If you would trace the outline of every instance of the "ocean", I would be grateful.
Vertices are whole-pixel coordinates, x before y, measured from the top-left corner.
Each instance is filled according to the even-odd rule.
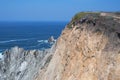
[[[56,39],[60,36],[61,32],[64,28],[67,23],[68,22],[0,22],[0,53],[6,50],[6,49],[10,49],[12,47],[16,46],[21,47],[28,50],[31,49],[38,49],[43,50],[51,47],[52,46],[49,42],[48,44],[48,40],[52,35]]]

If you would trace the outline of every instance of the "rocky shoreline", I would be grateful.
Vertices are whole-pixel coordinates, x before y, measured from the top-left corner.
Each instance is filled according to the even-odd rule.
[[[40,69],[42,69],[46,67],[47,67],[47,64],[48,66],[50,60],[51,60],[53,53],[54,49],[53,51],[53,48],[44,50],[43,51],[37,50],[25,50],[22,48],[16,47],[11,48],[10,50],[6,50],[3,54],[2,58],[3,57],[2,61],[1,59],[0,62],[0,80],[34,80],[35,78],[38,74]],[[54,48],[54,45],[53,46]]]
[[[5,51],[3,55],[3,60],[0,60],[0,80],[120,80],[120,36],[119,38],[120,32],[120,17],[119,19],[120,14],[111,13],[89,12],[83,12],[75,15],[71,21],[62,32],[61,36],[58,39],[54,44],[51,49],[48,49],[44,51],[36,50],[25,50],[21,48],[15,47]],[[49,40],[53,42],[53,39]]]

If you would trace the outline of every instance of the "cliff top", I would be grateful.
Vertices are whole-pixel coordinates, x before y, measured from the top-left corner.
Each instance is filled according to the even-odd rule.
[[[72,29],[73,27],[74,26],[84,24],[93,24],[93,26],[98,25],[99,26],[103,26],[107,28],[109,27],[107,26],[110,26],[112,30],[113,31],[120,32],[120,26],[119,28],[120,20],[120,12],[113,12],[115,13],[111,12],[82,12],[78,13],[75,15],[67,26],[67,28]]]
[[[85,17],[86,16],[92,16],[96,17],[103,16],[115,17],[116,16],[120,18],[120,12],[80,12],[76,14],[75,15],[72,19],[72,21],[76,21],[80,19],[81,18]]]

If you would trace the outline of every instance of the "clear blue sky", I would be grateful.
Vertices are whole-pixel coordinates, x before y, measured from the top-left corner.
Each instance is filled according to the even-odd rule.
[[[120,11],[120,0],[0,0],[0,21],[69,21],[75,13],[82,11]]]

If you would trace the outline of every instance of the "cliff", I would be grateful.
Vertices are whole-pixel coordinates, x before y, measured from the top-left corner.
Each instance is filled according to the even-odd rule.
[[[55,52],[47,68],[44,69],[39,72],[40,73],[36,80],[120,80],[120,16],[119,18],[120,15],[118,15],[114,13],[92,13],[86,12],[88,13],[79,13],[75,15],[71,21],[66,27],[59,38],[57,42]]]
[[[61,35],[51,49],[43,51],[35,50],[31,50],[27,51],[21,48],[16,47],[11,49],[4,52],[4,60],[0,60],[0,80],[120,80],[120,13],[116,13],[90,12],[84,12],[76,14],[71,21],[65,28],[62,32]]]

